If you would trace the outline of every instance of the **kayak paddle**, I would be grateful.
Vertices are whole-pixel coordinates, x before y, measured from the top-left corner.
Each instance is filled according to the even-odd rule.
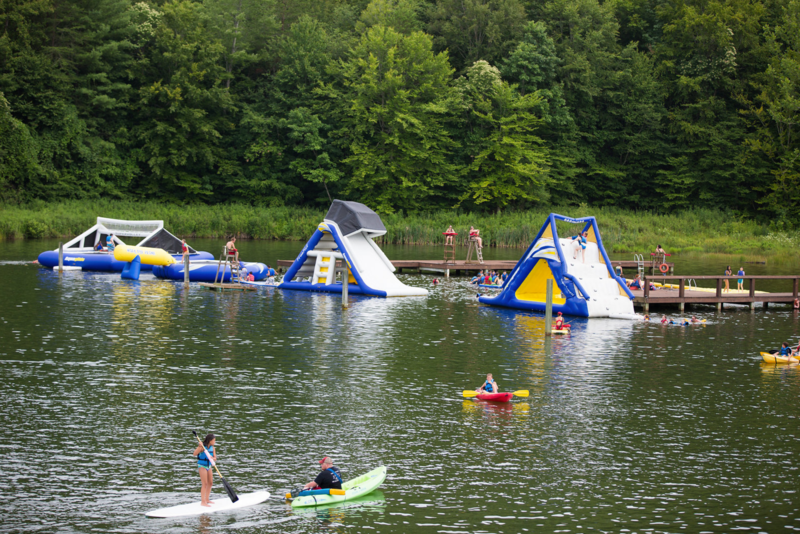
[[[469,398],[477,396],[479,393],[473,390],[464,390],[462,393],[463,396]],[[519,390],[512,393],[514,396],[523,397],[529,397],[529,390]]]
[[[218,474],[221,479],[226,492],[230,499],[232,504],[239,500],[238,496],[234,490],[227,481],[222,475],[219,471],[213,458],[213,457],[206,448],[202,441],[197,434],[197,432],[193,430],[192,432],[200,444],[204,451],[210,463],[214,468]]]

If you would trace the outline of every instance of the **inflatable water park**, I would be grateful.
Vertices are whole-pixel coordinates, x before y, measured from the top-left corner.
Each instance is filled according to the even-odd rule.
[[[571,218],[551,213],[533,241],[508,277],[500,293],[493,296],[481,296],[478,301],[495,306],[541,312],[546,310],[546,289],[548,280],[554,280],[553,311],[580,317],[606,317],[638,319],[634,312],[633,302],[634,296],[626,285],[625,280],[616,275],[603,245],[595,217]],[[583,226],[578,235],[560,238],[556,226],[557,221]]]
[[[117,245],[126,245],[122,238],[129,237],[138,239],[137,247],[163,250],[175,260],[180,260],[182,253],[182,241],[165,229],[163,221],[159,220],[142,221],[122,220],[98,217],[96,224],[63,246],[63,263],[65,267],[79,268],[84,271],[122,272],[129,260],[119,260],[105,248],[108,236],[113,235]],[[43,251],[38,257],[38,263],[46,267],[53,268],[59,266],[59,250]],[[189,246],[190,260],[210,260],[214,257],[209,252],[198,252]],[[151,270],[153,264],[142,262],[142,270]]]
[[[385,235],[387,231],[379,215],[363,204],[357,202],[334,200],[324,218],[287,271],[279,288],[297,290],[342,293],[346,267],[348,293],[380,297],[425,296],[429,293],[426,289],[408,286],[399,281],[395,275],[395,268],[373,239]],[[341,270],[336,268],[338,261],[342,264]]]

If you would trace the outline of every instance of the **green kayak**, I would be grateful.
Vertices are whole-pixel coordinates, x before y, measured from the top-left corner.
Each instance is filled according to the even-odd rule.
[[[352,500],[367,494],[375,490],[382,484],[386,477],[386,466],[381,466],[361,476],[343,483],[342,489],[346,491],[344,495],[310,495],[302,497],[298,497],[293,500],[291,506],[294,508],[324,505]]]

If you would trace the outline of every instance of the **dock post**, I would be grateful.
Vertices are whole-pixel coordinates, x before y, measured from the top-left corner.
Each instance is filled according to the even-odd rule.
[[[349,279],[349,274],[347,268],[345,267],[342,272],[342,308],[347,310],[348,306]]]
[[[750,304],[750,311],[753,312],[755,311],[755,301],[751,301]]]
[[[546,282],[546,300],[545,323],[545,336],[550,336],[552,333],[552,315],[553,293],[553,279],[549,278]]]
[[[59,242],[58,262],[59,274],[63,274],[63,242]]]
[[[447,268],[445,270],[445,277],[448,278],[450,277],[450,270],[451,269]]]
[[[190,281],[189,272],[189,263],[190,263],[188,254],[185,254],[183,260],[184,258],[184,286],[188,286]]]
[[[644,306],[644,313],[647,314],[649,313],[649,299],[645,299]]]
[[[717,302],[716,304],[716,308],[717,312],[721,312],[722,310],[722,302]]]
[[[679,309],[681,314],[683,314],[685,310],[685,304],[684,302],[680,302],[679,305]]]
[[[763,309],[768,309],[768,304],[770,304],[766,301],[764,301],[763,304]]]

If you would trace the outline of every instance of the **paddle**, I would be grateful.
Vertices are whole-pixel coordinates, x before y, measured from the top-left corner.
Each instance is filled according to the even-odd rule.
[[[204,451],[210,463],[214,468],[218,474],[221,479],[226,492],[230,499],[232,504],[239,500],[238,496],[234,490],[222,475],[219,471],[213,458],[213,457],[206,448],[202,441],[197,434],[197,432],[193,430],[192,432],[200,444]]]
[[[462,391],[462,396],[469,398],[477,396],[480,393],[473,390],[466,390]],[[529,390],[519,390],[512,393],[514,396],[523,397],[529,397]]]

